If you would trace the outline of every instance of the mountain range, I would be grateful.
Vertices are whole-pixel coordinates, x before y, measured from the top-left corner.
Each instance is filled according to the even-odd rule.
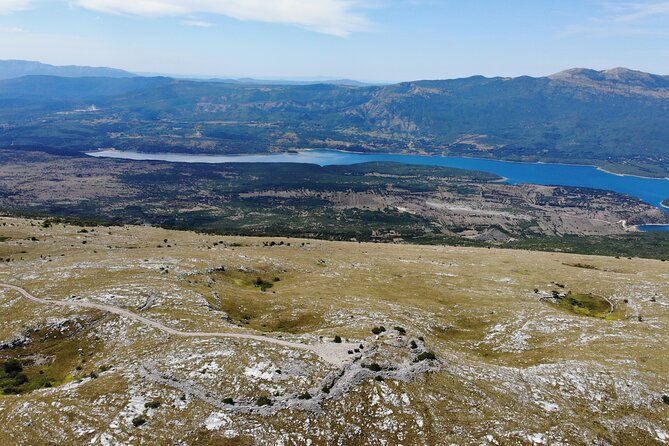
[[[246,153],[309,148],[460,155],[512,160],[589,163],[619,172],[656,176],[669,176],[669,77],[618,68],[610,70],[571,69],[546,77],[471,77],[462,79],[414,81],[390,85],[294,84],[184,80],[165,77],[122,77],[89,77],[28,76],[0,81],[0,146],[76,154],[102,147],[146,151],[175,151],[195,153]]]
[[[8,79],[31,75],[48,75],[64,77],[86,77],[90,76],[99,77],[111,77],[115,78],[122,77],[131,77],[135,74],[122,70],[113,68],[80,66],[71,65],[67,66],[56,66],[33,61],[17,60],[0,60],[0,79]]]

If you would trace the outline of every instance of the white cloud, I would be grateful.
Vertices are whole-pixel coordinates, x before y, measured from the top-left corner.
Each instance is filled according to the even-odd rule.
[[[192,20],[188,19],[190,20],[184,20],[182,23],[187,26],[198,27],[205,27],[203,28],[211,27],[214,25],[213,24],[209,22],[200,20]]]
[[[0,0],[0,14],[6,14],[26,9],[29,7],[29,0]]]
[[[560,37],[568,37],[576,35],[590,35],[606,37],[619,36],[667,37],[669,33],[669,0],[660,2],[632,2],[616,3],[610,2],[601,4],[603,7],[599,16],[589,18],[585,23],[569,25],[555,36]]]
[[[367,19],[358,11],[362,0],[75,0],[75,4],[87,9],[104,13],[149,16],[187,16],[191,14],[210,14],[226,16],[239,20],[290,24],[317,32],[339,36],[346,36],[353,32],[365,30],[370,25]]]
[[[669,2],[660,2],[658,3],[634,3],[623,5],[620,9],[622,13],[615,17],[616,20],[622,22],[632,22],[664,16],[669,16]]]

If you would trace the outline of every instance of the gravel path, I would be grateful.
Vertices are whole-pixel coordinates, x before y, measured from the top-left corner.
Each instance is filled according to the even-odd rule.
[[[159,330],[170,335],[181,337],[202,338],[228,338],[258,341],[311,352],[317,355],[323,360],[339,368],[353,361],[348,351],[358,347],[360,343],[331,343],[309,344],[294,342],[258,335],[229,332],[192,332],[182,331],[166,326],[159,322],[144,317],[125,309],[113,306],[83,301],[72,301],[45,299],[35,297],[23,288],[13,285],[0,283],[0,288],[10,289],[19,293],[28,300],[37,303],[57,306],[93,309],[115,314],[141,323]]]

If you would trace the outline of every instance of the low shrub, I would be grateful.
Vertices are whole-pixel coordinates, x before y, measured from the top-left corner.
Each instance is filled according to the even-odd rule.
[[[160,407],[162,403],[161,402],[160,400],[153,400],[153,401],[145,403],[145,408],[152,409],[156,409]]]
[[[271,399],[265,396],[264,396],[257,398],[256,405],[259,406],[265,406],[272,405],[272,403]]]
[[[430,360],[434,360],[436,359],[436,355],[432,352],[428,352],[430,351],[426,352],[423,352],[418,355],[417,358],[418,361]]]

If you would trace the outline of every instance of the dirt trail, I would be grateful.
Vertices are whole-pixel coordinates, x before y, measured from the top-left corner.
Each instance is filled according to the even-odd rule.
[[[359,343],[335,343],[305,344],[294,342],[258,335],[228,332],[187,332],[174,329],[125,309],[113,306],[83,301],[68,301],[37,298],[24,289],[14,285],[0,283],[0,288],[10,289],[19,293],[25,298],[35,303],[67,307],[95,309],[128,318],[159,330],[173,336],[197,338],[224,338],[243,339],[275,344],[280,346],[308,351],[316,354],[323,360],[338,367],[342,367],[353,359],[347,352],[358,347]]]

